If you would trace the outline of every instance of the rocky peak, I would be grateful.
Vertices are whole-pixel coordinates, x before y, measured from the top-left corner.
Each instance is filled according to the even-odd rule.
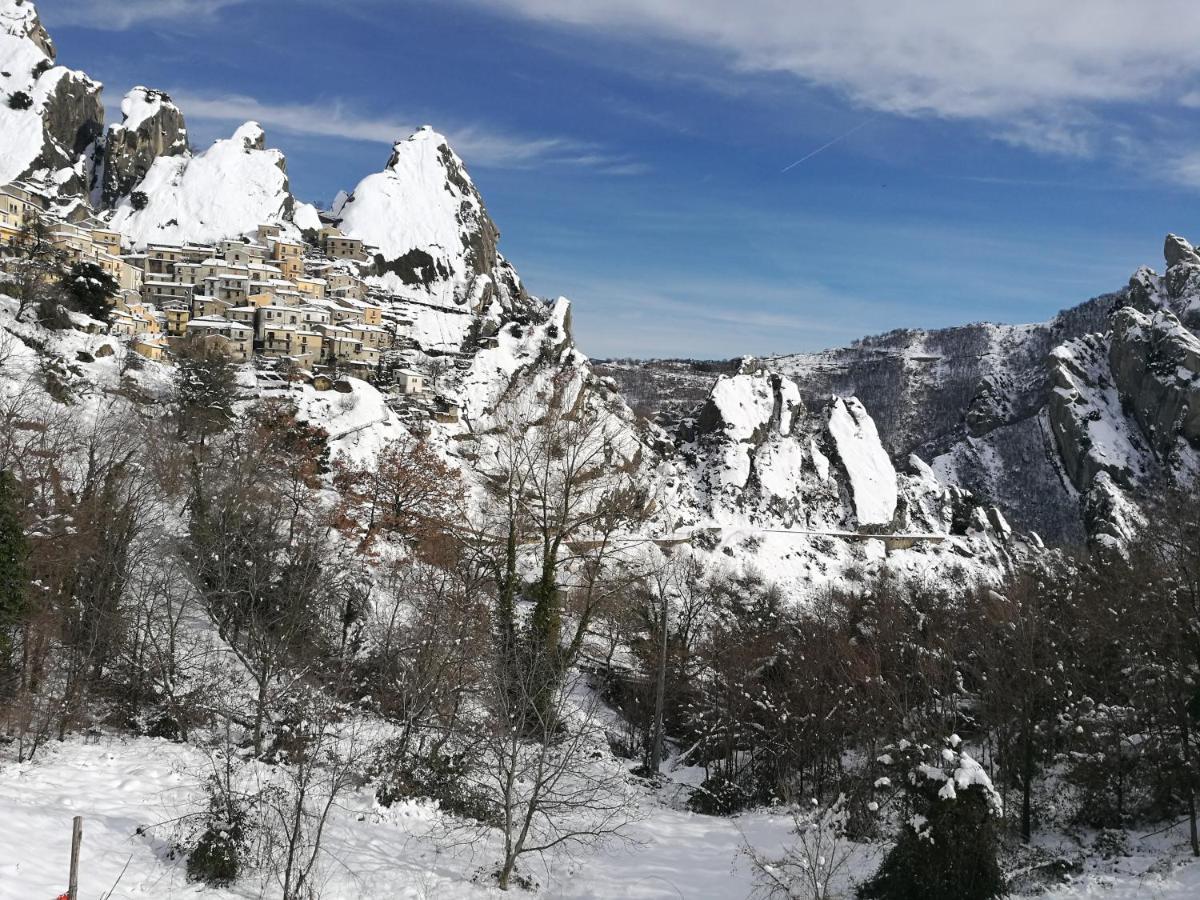
[[[101,190],[99,204],[110,209],[124,196],[130,193],[159,157],[184,155],[188,149],[186,124],[182,113],[166,93],[139,86],[128,93],[121,103],[123,122],[111,125],[105,138],[102,168],[100,174]]]
[[[265,132],[259,123],[251,121],[245,123],[236,130],[232,138],[234,142],[240,141],[246,152],[267,150]]]
[[[28,40],[42,52],[47,59],[54,61],[56,57],[56,49],[50,36],[42,24],[33,3],[25,0],[0,0],[0,31],[10,36]]]
[[[1109,358],[1113,378],[1123,400],[1160,458],[1168,456],[1180,436],[1194,445],[1200,445],[1200,340],[1183,326],[1171,312],[1162,310],[1150,316],[1128,306],[1113,316]]]
[[[506,266],[497,251],[499,232],[489,216],[480,195],[464,165],[444,136],[427,126],[394,145],[384,171],[365,177],[349,195],[340,195],[332,211],[346,234],[362,239],[372,251],[375,277],[385,286],[401,292],[416,291],[461,300],[472,292],[472,282],[480,278],[504,279]]]
[[[238,128],[230,138],[216,141],[209,149],[195,154],[183,148],[177,155],[157,157],[132,191],[145,196],[145,202],[133,203],[132,193],[121,198],[111,216],[112,225],[137,247],[156,242],[210,242],[251,233],[260,223],[290,223],[295,203],[291,194],[284,154],[276,149],[266,149],[266,137],[260,125],[250,121]]]
[[[1200,256],[1186,239],[1174,234],[1168,234],[1165,239],[1164,246],[1164,256],[1168,269],[1180,264],[1200,264]]]
[[[103,109],[100,99],[101,85],[82,74],[54,65],[55,48],[41,24],[33,3],[17,0],[0,0],[0,185],[20,178],[44,183],[48,192],[68,198],[85,194],[91,179],[91,147],[103,129]]]

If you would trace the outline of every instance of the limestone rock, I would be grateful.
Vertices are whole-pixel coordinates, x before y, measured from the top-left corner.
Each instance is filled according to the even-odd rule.
[[[1181,264],[1200,264],[1200,256],[1187,240],[1174,234],[1168,234],[1165,239],[1164,246],[1164,256],[1168,269]]]
[[[104,142],[100,204],[108,209],[115,206],[118,200],[131,192],[147,173],[157,158],[185,154],[188,149],[187,131],[183,114],[165,93],[140,86],[133,89],[122,101],[123,122],[110,126]]]
[[[1114,315],[1109,361],[1116,385],[1147,439],[1160,456],[1169,452],[1180,434],[1194,445],[1200,445],[1200,339],[1187,330],[1171,312],[1161,311],[1151,316],[1131,308],[1124,308]]]

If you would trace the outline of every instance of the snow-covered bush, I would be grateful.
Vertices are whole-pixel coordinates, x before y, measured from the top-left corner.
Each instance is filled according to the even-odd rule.
[[[1006,895],[1005,884],[997,860],[996,824],[1002,813],[1002,801],[983,768],[962,749],[960,739],[953,734],[938,753],[928,746],[902,742],[888,749],[884,765],[898,769],[897,781],[902,789],[898,811],[904,819],[896,842],[873,878],[860,888],[859,897],[874,900],[988,900]]]
[[[231,792],[229,783],[214,775],[207,783],[208,808],[202,819],[202,830],[191,846],[187,847],[187,875],[189,880],[215,886],[229,885],[235,881],[248,864],[250,819],[249,806]]]

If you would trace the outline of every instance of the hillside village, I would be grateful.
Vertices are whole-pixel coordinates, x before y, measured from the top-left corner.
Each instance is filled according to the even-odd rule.
[[[16,182],[0,187],[0,271],[29,244],[40,239],[49,243],[63,266],[92,262],[116,283],[106,332],[127,343],[129,350],[155,362],[167,359],[181,340],[202,339],[237,363],[254,362],[257,369],[328,390],[342,373],[377,382],[386,364],[391,392],[409,405],[425,403],[431,414],[444,421],[457,421],[458,406],[446,398],[433,397],[429,375],[409,366],[417,351],[407,334],[413,322],[394,311],[388,294],[367,284],[358,269],[369,257],[362,240],[344,235],[331,220],[300,238],[287,237],[279,224],[261,224],[252,237],[224,239],[212,245],[153,243],[137,250],[82,203],[61,205],[33,184]]]

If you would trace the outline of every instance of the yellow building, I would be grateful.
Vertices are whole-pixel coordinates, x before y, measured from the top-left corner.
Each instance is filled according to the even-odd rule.
[[[178,337],[187,334],[187,327],[190,317],[190,310],[182,306],[173,306],[164,308],[166,323],[166,330],[169,335]]]
[[[296,290],[305,295],[313,299],[324,299],[326,292],[326,281],[321,278],[302,276],[297,278],[292,279]]]
[[[187,332],[188,336],[199,336],[218,345],[234,361],[246,361],[251,357],[253,349],[253,329],[243,323],[230,320],[220,316],[205,316],[193,319],[188,323]]]
[[[132,350],[145,358],[156,361],[161,361],[164,357],[167,345],[163,338],[155,336],[137,337],[129,344]]]
[[[13,184],[0,187],[0,244],[10,244],[18,239],[22,230],[34,221],[43,208],[39,198],[32,192]]]
[[[265,325],[263,329],[262,351],[267,357],[287,357],[295,359],[301,366],[308,368],[321,358],[322,344],[323,339],[321,333],[306,330],[292,325]]]
[[[273,262],[279,269],[286,280],[297,281],[304,275],[304,244],[276,239],[271,244]]]

